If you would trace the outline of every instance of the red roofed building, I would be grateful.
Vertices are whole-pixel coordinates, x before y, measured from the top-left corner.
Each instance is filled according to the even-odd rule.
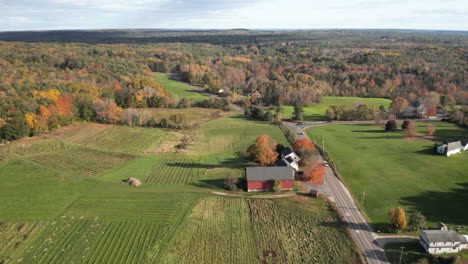
[[[287,167],[246,167],[247,191],[267,191],[272,190],[274,180],[279,179],[281,183],[281,190],[292,190],[294,186],[294,180],[295,172],[291,167],[287,166]]]

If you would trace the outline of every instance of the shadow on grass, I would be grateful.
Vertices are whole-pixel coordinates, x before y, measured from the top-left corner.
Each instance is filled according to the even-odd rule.
[[[385,246],[385,252],[390,263],[399,263],[401,256],[402,260],[402,263],[415,263],[422,259],[427,258],[427,255],[419,244],[417,240],[409,242],[397,242],[399,241],[392,242],[388,242]]]
[[[367,133],[376,133],[383,134],[387,132],[383,129],[381,130],[352,130],[352,132]]]
[[[457,188],[452,188],[451,190],[443,192],[437,191],[426,191],[419,195],[415,196],[409,196],[401,198],[401,204],[412,207],[415,210],[420,211],[430,222],[443,222],[447,224],[460,225],[467,225],[468,221],[468,211],[466,207],[468,199],[468,182],[461,183],[457,183]]]

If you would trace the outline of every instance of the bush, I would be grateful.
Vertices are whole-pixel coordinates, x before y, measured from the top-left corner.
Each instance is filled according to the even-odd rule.
[[[237,184],[239,181],[238,177],[237,177],[233,174],[229,174],[228,176],[224,178],[224,185],[226,190],[232,191],[236,191],[238,188],[237,189]]]
[[[395,120],[390,120],[386,123],[385,127],[385,131],[388,132],[395,132],[399,129],[397,129],[397,124]]]
[[[272,188],[273,192],[280,192],[281,190],[281,181],[278,179],[274,179],[272,184]]]

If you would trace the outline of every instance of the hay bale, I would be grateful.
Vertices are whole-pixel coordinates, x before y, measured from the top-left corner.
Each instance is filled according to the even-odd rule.
[[[141,182],[137,179],[132,177],[129,178],[125,180],[121,180],[125,183],[126,183],[131,186],[135,186],[136,187],[141,186]]]

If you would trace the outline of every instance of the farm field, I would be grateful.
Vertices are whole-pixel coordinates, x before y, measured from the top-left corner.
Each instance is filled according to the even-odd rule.
[[[322,201],[316,200],[312,201],[308,198],[270,200],[262,199],[251,199],[216,197],[203,197],[194,207],[175,235],[169,251],[164,258],[164,263],[313,263],[358,263],[358,256],[352,243],[344,228],[344,223],[336,223],[336,216]],[[330,225],[334,228],[323,228],[324,225]],[[199,230],[204,230],[200,235]]]
[[[190,100],[192,103],[195,102],[202,101],[208,99],[208,97],[180,82],[175,80],[172,80],[170,76],[166,74],[160,73],[154,73],[154,75],[158,82],[168,90],[174,94],[178,96],[179,99],[185,98]]]
[[[330,105],[352,105],[359,102],[363,102],[370,106],[374,106],[378,107],[382,104],[387,110],[390,105],[391,100],[382,98],[370,98],[348,97],[335,97],[330,96],[321,98],[323,103],[312,106],[304,107],[304,120],[310,122],[326,121],[326,111]],[[282,106],[284,118],[291,118],[294,110],[294,106]]]
[[[264,259],[270,264],[275,259],[301,261],[296,254],[305,259],[319,252],[307,254],[290,249],[294,244],[285,238],[284,230],[278,230],[278,235],[274,237],[264,234],[261,241],[255,239],[267,230],[254,228],[262,218],[253,219],[250,213],[253,207],[248,200],[206,196],[209,191],[223,189],[223,178],[229,174],[242,176],[244,159],[241,153],[261,134],[270,134],[278,143],[287,144],[287,140],[277,125],[248,120],[240,113],[226,113],[219,115],[219,111],[195,109],[198,125],[188,133],[152,128],[135,128],[122,126],[87,123],[70,126],[48,135],[25,139],[0,147],[0,179],[3,183],[0,187],[0,236],[9,238],[0,245],[0,262],[6,260],[10,263],[128,263],[134,261],[141,263],[172,263],[195,260],[205,261],[222,259],[219,253],[204,251],[195,256],[191,251],[177,256],[171,251],[173,240],[176,246],[185,247],[180,240],[187,227],[195,237],[202,237],[207,230],[193,228],[194,218],[205,206],[208,214],[217,215],[221,209],[226,210],[225,215],[232,217],[232,225],[223,232],[230,232],[231,239],[223,245],[241,245],[241,241],[251,241],[252,248],[237,255],[231,254],[228,263],[258,263]],[[173,133],[182,133],[191,139],[185,153],[157,154],[153,151]],[[264,257],[264,248],[256,248],[258,243],[267,248],[267,240],[284,240],[275,253],[268,252]],[[120,182],[129,177],[136,177],[144,184],[136,189]],[[311,227],[299,226],[302,230],[297,232],[298,239],[302,241],[309,233]],[[319,222],[335,219],[326,207],[320,206],[320,210],[330,218],[317,218]],[[273,202],[268,208],[276,210],[283,210],[280,203]],[[354,248],[339,256],[355,256]],[[340,225],[329,230],[345,231]],[[350,243],[346,236],[343,243],[348,249]],[[240,234],[242,240],[236,242],[234,234]],[[260,207],[256,212],[260,215],[266,208]],[[292,223],[285,217],[281,225]],[[212,226],[226,225],[216,220]],[[251,229],[243,230],[244,220]],[[275,222],[271,222],[269,229],[275,229]],[[241,252],[246,245],[242,245],[236,252]]]
[[[106,151],[130,153],[141,153],[148,149],[155,148],[157,147],[166,134],[163,130],[155,128],[148,128],[124,126],[105,125],[93,123],[83,123],[85,124],[74,125],[64,128],[59,132],[55,133],[55,138],[64,142],[88,147]],[[125,145],[121,143],[125,141]]]
[[[431,225],[440,222],[455,226],[468,224],[468,212],[461,208],[466,208],[468,173],[468,153],[463,153],[448,157],[433,154],[433,142],[421,139],[407,139],[403,133],[385,133],[382,128],[372,125],[328,125],[307,130],[307,134],[319,144],[324,140],[327,150],[330,154],[346,184],[373,224],[377,226],[388,223],[387,213],[391,208],[399,206],[407,209],[407,215],[416,210],[425,215]],[[449,123],[434,123],[438,128],[439,134],[445,136],[451,134],[468,136],[468,130]],[[361,204],[364,191],[366,197]]]

